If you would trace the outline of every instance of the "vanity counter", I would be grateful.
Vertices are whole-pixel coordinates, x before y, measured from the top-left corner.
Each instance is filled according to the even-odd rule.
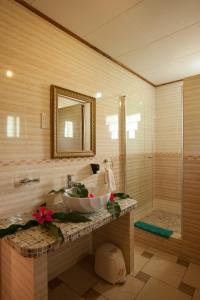
[[[4,240],[21,255],[25,257],[37,257],[45,254],[50,251],[54,251],[62,245],[45,229],[39,226],[40,227],[34,227],[27,230],[21,230],[14,234],[4,237]],[[102,209],[97,212],[92,214],[87,215],[91,220],[90,222],[80,223],[56,223],[56,225],[60,227],[64,238],[64,244],[77,239],[83,236],[92,232],[98,228],[112,221],[112,217],[106,209]],[[127,199],[123,200],[119,200],[118,202],[121,208],[121,213],[119,218],[132,210],[136,207],[137,201],[132,199]],[[4,227],[2,222],[1,224],[1,228]]]

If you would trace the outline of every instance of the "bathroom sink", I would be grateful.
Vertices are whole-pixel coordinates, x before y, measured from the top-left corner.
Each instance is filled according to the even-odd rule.
[[[72,211],[76,211],[82,213],[90,213],[95,212],[104,207],[109,200],[110,198],[110,192],[103,195],[97,196],[96,196],[93,198],[82,198],[70,197],[69,193],[68,195],[69,190],[66,190],[64,194],[63,195],[63,201],[67,208]]]

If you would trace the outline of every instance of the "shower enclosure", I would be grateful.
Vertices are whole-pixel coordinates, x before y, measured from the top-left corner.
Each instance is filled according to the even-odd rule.
[[[182,192],[182,143],[183,139],[182,130],[182,83],[174,83],[176,84],[167,85],[156,89],[156,98],[134,99],[130,97],[126,97],[125,111],[126,141],[126,149],[125,154],[126,165],[125,169],[126,185],[126,191],[130,196],[138,201],[138,207],[135,214],[135,220],[142,220],[147,223],[153,224],[159,227],[165,228],[173,230],[173,237],[179,238],[181,234],[181,214]]]

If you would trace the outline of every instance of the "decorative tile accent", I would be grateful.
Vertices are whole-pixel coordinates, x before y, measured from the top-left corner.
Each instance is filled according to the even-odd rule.
[[[181,282],[178,288],[179,290],[188,295],[193,296],[195,292],[195,288],[183,282]]]
[[[92,289],[91,289],[83,295],[84,299],[87,300],[106,300],[106,298],[104,298],[101,294],[96,291]]]
[[[57,276],[56,278],[55,278],[50,281],[49,280],[48,286],[50,289],[54,289],[58,287],[62,282]]]
[[[151,276],[150,275],[145,273],[141,271],[134,277],[146,283],[150,278]]]
[[[55,239],[45,228],[41,227],[34,227],[24,231],[20,231],[15,234],[7,236],[3,238],[19,253],[23,256],[28,257],[35,257],[56,249],[60,247],[60,245]],[[60,228],[64,237],[64,243],[75,240],[85,235],[90,233],[100,227],[108,223],[113,219],[109,212],[105,209],[101,209],[95,213],[86,215],[91,219],[91,222],[81,223],[56,223]],[[136,207],[136,201],[132,199],[128,199],[124,200],[118,200],[121,208],[121,216],[129,212]],[[6,220],[0,221],[1,227],[3,228],[7,227],[7,224]],[[5,225],[2,223],[5,222]]]
[[[190,263],[187,261],[183,259],[179,258],[177,260],[177,264],[184,266],[187,268],[188,268]]]
[[[142,253],[142,257],[143,256],[147,258],[150,259],[155,255],[149,252],[145,251]]]

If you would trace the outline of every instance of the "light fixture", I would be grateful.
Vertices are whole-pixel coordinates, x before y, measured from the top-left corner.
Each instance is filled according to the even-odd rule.
[[[6,77],[10,77],[9,78],[13,77],[13,72],[11,70],[7,70],[6,73]]]
[[[102,97],[102,93],[100,92],[96,92],[95,97],[98,99]]]

